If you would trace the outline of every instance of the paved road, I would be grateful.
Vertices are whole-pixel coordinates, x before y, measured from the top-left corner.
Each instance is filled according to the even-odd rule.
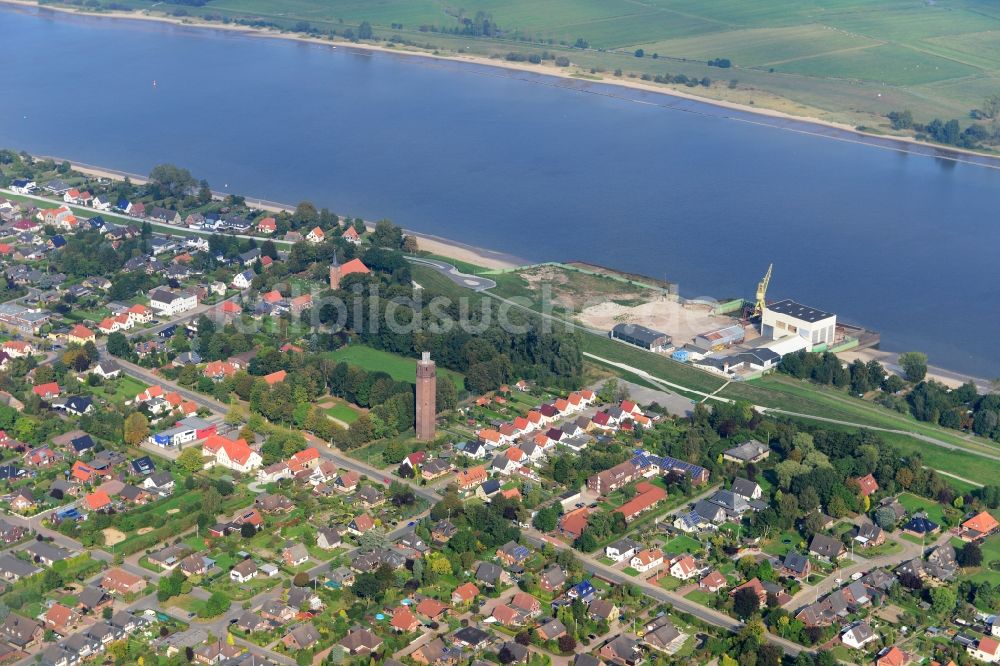
[[[878,556],[870,558],[863,558],[863,552],[855,552],[854,563],[847,566],[842,566],[815,585],[801,590],[795,595],[782,607],[793,612],[799,610],[803,606],[813,603],[835,589],[849,582],[852,575],[860,572],[865,573],[878,568],[891,568],[898,564],[921,556],[925,548],[931,548],[949,541],[953,535],[948,531],[944,531],[934,542],[929,542],[924,546],[901,538],[897,541],[902,545],[902,550],[894,554]]]
[[[496,282],[488,278],[463,273],[453,265],[443,261],[419,257],[407,256],[406,259],[412,263],[427,266],[434,269],[447,277],[457,285],[479,292],[496,287]]]
[[[682,596],[666,590],[639,577],[633,577],[600,562],[591,556],[582,554],[573,550],[585,570],[592,575],[598,576],[615,584],[632,584],[637,586],[648,596],[660,602],[668,603],[676,610],[688,613],[709,624],[736,633],[743,627],[743,623],[715,610],[686,599]],[[551,543],[556,549],[571,550],[568,546],[533,529],[521,531],[524,539],[538,548],[544,543]],[[765,639],[781,648],[787,654],[794,656],[807,649],[795,643],[768,633]]]

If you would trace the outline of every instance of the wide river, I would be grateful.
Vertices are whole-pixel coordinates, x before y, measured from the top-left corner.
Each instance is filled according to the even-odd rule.
[[[7,56],[0,85],[0,145],[141,174],[162,161],[183,165],[218,189],[289,203],[308,199],[342,214],[390,218],[405,227],[535,261],[584,260],[677,282],[685,296],[750,297],[770,261],[776,264],[769,297],[789,297],[881,331],[885,350],[925,350],[934,364],[984,377],[999,376],[1000,170],[933,157],[933,151],[901,152],[802,132],[804,125],[789,126],[661,95],[413,57],[377,54],[149,22],[91,18],[0,7],[0,31]]]

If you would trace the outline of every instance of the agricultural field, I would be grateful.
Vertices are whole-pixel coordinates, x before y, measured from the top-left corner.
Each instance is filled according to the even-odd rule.
[[[398,381],[415,382],[415,377],[417,360],[393,354],[362,345],[349,345],[329,353],[332,359],[360,367],[371,372],[378,371],[385,372]],[[460,393],[464,389],[464,376],[460,373],[438,367],[437,372],[438,378],[451,380]]]
[[[696,90],[698,94],[830,119],[868,120],[869,127],[888,128],[878,121],[890,104],[910,107],[919,121],[939,117],[963,117],[983,99],[964,91],[980,91],[1000,75],[1000,8],[989,0],[894,1],[826,0],[804,3],[793,0],[722,0],[696,4],[683,0],[475,0],[446,4],[425,0],[384,0],[378,3],[353,0],[211,0],[211,14],[239,20],[262,20],[286,29],[301,29],[304,21],[314,30],[342,33],[369,21],[377,39],[394,35],[433,50],[502,56],[511,51],[565,53],[581,71],[609,72],[616,68],[637,74],[682,73],[690,77],[720,79],[720,84]],[[489,38],[442,33],[485,17],[496,32]],[[124,0],[124,7],[169,11],[183,6],[149,0]],[[707,67],[706,61],[717,58],[730,59],[732,68]],[[731,79],[737,79],[743,86],[722,86]],[[642,48],[647,57],[636,58],[633,51]],[[192,17],[200,12],[184,7]]]

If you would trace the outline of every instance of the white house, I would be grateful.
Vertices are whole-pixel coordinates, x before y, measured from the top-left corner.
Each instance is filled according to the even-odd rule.
[[[620,562],[631,558],[642,548],[642,544],[629,538],[623,538],[608,545],[605,549],[605,553],[608,558],[616,562]]]
[[[259,570],[255,562],[251,559],[245,559],[230,570],[230,578],[237,583],[245,583],[251,580],[257,576]]]
[[[871,642],[877,640],[878,637],[867,623],[863,622],[859,622],[848,629],[841,636],[841,641],[849,647],[859,649]]]
[[[172,292],[162,289],[156,289],[149,293],[150,307],[161,316],[171,317],[197,307],[198,303],[197,294],[187,291]]]
[[[29,194],[38,187],[35,181],[27,179],[14,179],[11,184],[9,189],[18,194]]]
[[[1000,643],[992,637],[983,635],[973,644],[967,646],[967,651],[974,659],[988,663],[997,663],[1000,659]]]
[[[233,287],[239,289],[246,289],[250,287],[256,275],[253,270],[249,269],[238,274],[233,278],[232,283]]]
[[[658,549],[644,549],[632,557],[630,561],[630,566],[634,569],[640,572],[645,572],[657,568],[662,565],[664,561],[662,552]]]
[[[669,572],[671,576],[680,580],[688,580],[698,574],[698,567],[693,557],[690,554],[686,553],[674,558],[671,562]]]
[[[260,467],[262,462],[260,454],[252,450],[244,439],[233,440],[217,435],[213,435],[206,440],[202,447],[202,453],[207,457],[214,458],[214,464],[242,473],[248,473]]]

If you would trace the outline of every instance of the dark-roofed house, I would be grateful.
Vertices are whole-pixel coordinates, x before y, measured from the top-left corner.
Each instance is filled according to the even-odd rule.
[[[731,492],[743,498],[748,501],[753,500],[758,500],[762,497],[763,491],[760,485],[753,481],[744,478],[738,477],[733,482]]]
[[[799,579],[807,578],[811,571],[811,564],[808,557],[794,550],[790,550],[786,555],[782,563],[781,571],[794,578]]]
[[[367,629],[359,627],[354,627],[348,631],[347,635],[338,642],[351,655],[368,654],[378,649],[382,644],[382,640]]]
[[[768,446],[757,440],[753,439],[743,443],[736,447],[730,448],[723,453],[724,460],[742,464],[759,462],[765,459],[769,456],[770,451]]]
[[[845,548],[842,542],[835,538],[821,534],[816,534],[810,543],[809,552],[822,559],[828,561],[833,561],[840,558],[845,552]]]
[[[282,639],[282,643],[286,648],[294,650],[307,650],[317,643],[321,637],[318,630],[310,621],[294,628],[285,635]],[[352,651],[351,654],[357,654]],[[349,637],[345,637],[345,641]]]
[[[616,637],[604,645],[599,652],[602,658],[609,662],[613,662],[622,666],[634,666],[639,660],[640,656],[639,645],[639,641],[632,637],[623,634]]]
[[[489,586],[494,587],[501,582],[501,577],[504,573],[501,567],[493,563],[487,562],[481,562],[476,569],[475,576],[478,581]]]
[[[930,520],[925,512],[919,512],[903,525],[902,529],[906,532],[919,537],[937,533],[941,527],[936,523]]]
[[[513,566],[521,564],[530,557],[531,551],[525,546],[513,541],[509,541],[498,549],[497,548],[496,555],[501,561],[508,566]]]
[[[547,592],[553,592],[562,588],[567,580],[565,571],[559,565],[552,565],[543,572],[539,579],[539,587]]]
[[[9,613],[0,627],[0,633],[4,639],[22,650],[41,641],[44,631],[42,623],[34,619],[30,619],[14,613]]]
[[[536,630],[542,640],[554,640],[566,634],[567,630],[564,624],[556,618],[552,618],[539,626]]]

